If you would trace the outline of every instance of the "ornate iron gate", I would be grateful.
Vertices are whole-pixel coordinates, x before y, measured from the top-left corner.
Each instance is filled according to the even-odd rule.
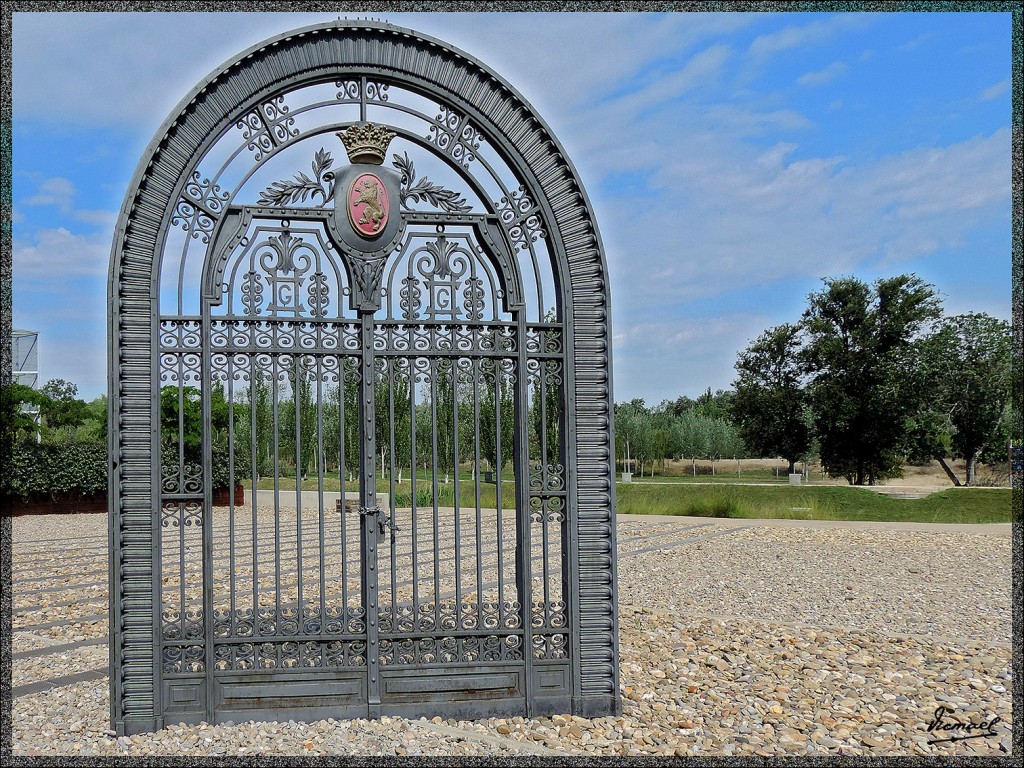
[[[464,717],[519,713],[607,714],[618,710],[609,336],[603,257],[583,191],[553,137],[517,94],[475,60],[416,33],[376,22],[340,22],[297,31],[247,52],[198,87],[168,121],[143,160],[125,204],[112,256],[111,300],[111,665],[112,719],[119,734],[153,730],[164,722],[439,714]]]

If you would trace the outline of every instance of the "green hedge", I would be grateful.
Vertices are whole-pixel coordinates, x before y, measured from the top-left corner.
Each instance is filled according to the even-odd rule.
[[[0,491],[6,495],[27,500],[31,497],[48,496],[54,499],[61,495],[77,491],[85,499],[106,493],[108,486],[108,468],[107,447],[105,443],[40,444],[32,442],[18,442],[13,445],[10,464],[0,475]],[[228,488],[229,472],[227,454],[215,451],[213,458],[213,489]],[[242,467],[236,466],[235,483],[247,476]],[[173,461],[173,457],[164,456],[164,463]]]
[[[47,495],[53,498],[69,492],[77,491],[84,497],[90,497],[107,492],[107,452],[105,444],[77,443],[55,445],[26,442],[13,445],[10,465],[2,473],[2,489],[5,494],[27,500],[33,496]]]

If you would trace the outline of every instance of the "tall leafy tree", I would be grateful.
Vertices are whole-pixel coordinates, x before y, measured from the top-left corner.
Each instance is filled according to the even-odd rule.
[[[62,379],[54,379],[47,382],[40,391],[45,397],[39,404],[41,414],[47,428],[51,433],[63,429],[73,429],[79,426],[89,415],[88,405],[82,400],[77,397],[78,392],[77,385]]]
[[[735,366],[738,376],[734,384],[736,389],[731,405],[732,416],[745,445],[758,456],[781,456],[789,462],[789,473],[795,472],[795,463],[809,452],[812,438],[807,409],[807,395],[803,385],[804,376],[800,356],[801,346],[800,329],[797,325],[784,324],[766,331],[739,355]]]
[[[802,356],[811,380],[809,390],[814,429],[819,441],[822,462],[829,475],[846,478],[852,484],[873,484],[878,480],[899,475],[903,464],[905,438],[915,414],[920,410],[926,391],[920,384],[921,333],[940,316],[941,307],[932,287],[913,275],[902,275],[868,284],[853,277],[826,279],[823,290],[811,294],[802,321],[808,339]]]
[[[457,412],[456,393],[456,370],[451,360],[441,359],[436,362],[434,377],[434,395],[436,399],[434,411],[435,420],[433,424],[436,437],[436,472],[444,474],[444,484],[448,483],[452,472],[457,468],[455,452],[456,446],[456,416]]]
[[[529,450],[531,461],[543,462],[553,466],[560,463],[560,439],[559,430],[562,411],[562,404],[559,383],[560,379],[555,365],[542,360],[537,375],[532,379],[529,411],[530,429]]]
[[[734,396],[734,392],[727,390],[717,389],[713,394],[710,386],[694,403],[694,409],[701,414],[712,419],[730,420],[731,415],[731,406]]]
[[[479,413],[480,417],[480,454],[499,475],[506,463],[513,460],[515,419],[515,402],[512,383],[499,371],[492,375],[484,375],[481,380]]]
[[[13,384],[0,388],[0,408],[3,439],[6,446],[20,439],[35,438],[39,428],[34,413],[39,411],[49,398],[41,392],[23,384]]]
[[[639,459],[638,452],[643,453],[643,447],[639,445],[642,439],[643,418],[647,411],[643,398],[636,398],[629,402],[615,405],[615,433],[616,449],[623,464],[623,470],[627,472],[633,471],[633,459]]]
[[[983,313],[947,317],[924,347],[932,394],[931,406],[947,417],[952,430],[948,443],[951,453],[965,460],[967,486],[975,482],[977,458],[992,444],[1003,439],[1001,427],[1004,423],[1011,395],[1011,329],[1008,323]]]

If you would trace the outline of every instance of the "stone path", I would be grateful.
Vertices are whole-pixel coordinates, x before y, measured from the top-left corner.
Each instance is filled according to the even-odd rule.
[[[16,755],[231,755],[272,754],[447,755],[583,754],[594,755],[1000,755],[1011,750],[1010,526],[911,526],[622,516],[619,521],[622,717],[587,719],[566,716],[455,721],[401,719],[171,726],[157,733],[114,739],[108,724],[105,520],[102,516],[14,519],[14,750]],[[940,706],[942,724],[962,724],[959,730],[927,731]],[[976,737],[931,744],[938,734]],[[70,682],[66,676],[91,671],[92,677]]]

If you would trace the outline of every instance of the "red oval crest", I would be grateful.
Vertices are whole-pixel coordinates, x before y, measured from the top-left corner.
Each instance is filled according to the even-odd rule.
[[[384,182],[374,174],[367,172],[357,176],[350,185],[347,197],[348,202],[347,207],[350,221],[355,231],[365,238],[371,239],[377,237],[383,230],[389,218],[389,199]]]

